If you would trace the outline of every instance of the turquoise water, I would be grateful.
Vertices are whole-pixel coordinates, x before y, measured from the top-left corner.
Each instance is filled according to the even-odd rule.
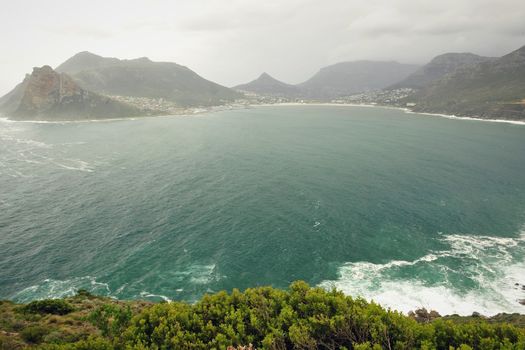
[[[172,299],[194,301],[206,292],[263,285],[286,287],[292,280],[303,279],[314,285],[335,286],[348,293],[362,296],[403,311],[426,305],[443,313],[479,311],[488,314],[504,311],[525,312],[518,300],[525,297],[525,291],[515,284],[525,284],[525,125],[456,120],[407,113],[392,109],[337,106],[272,106],[210,113],[195,116],[80,123],[42,123],[0,122],[0,297],[23,301],[39,298],[65,296],[80,288],[120,298]]]

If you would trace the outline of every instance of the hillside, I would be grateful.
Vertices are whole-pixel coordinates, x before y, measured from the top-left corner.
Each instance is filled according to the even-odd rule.
[[[365,350],[388,349],[461,349],[523,349],[525,342],[524,317],[520,315],[499,315],[489,319],[476,314],[471,317],[441,317],[437,312],[421,309],[406,316],[358,298],[354,299],[339,292],[309,287],[305,282],[293,282],[287,291],[265,287],[207,295],[195,304],[176,302],[155,304],[141,301],[122,301],[94,296],[82,290],[75,296],[64,299],[35,301],[25,305],[18,305],[8,301],[0,302],[0,349],[14,349],[36,348],[49,350],[171,349],[356,349]]]
[[[358,61],[354,62],[344,62],[336,64],[323,68],[311,78],[305,82],[298,85],[306,98],[325,99],[336,98],[342,96],[349,95],[365,91],[383,89],[405,78],[419,68],[419,66],[410,64],[403,64],[395,62]]]
[[[10,92],[0,99],[0,111],[14,119],[25,120],[67,120],[117,118],[135,116],[145,113],[131,106],[83,89],[66,74],[59,74],[47,65],[40,68],[34,68],[32,73],[25,78],[23,82],[18,85]]]
[[[423,88],[415,95],[406,100],[416,102],[415,111],[453,114],[461,116],[473,116],[483,118],[493,118],[517,120],[525,120],[525,46],[498,59],[491,60],[460,68],[454,73],[446,76],[427,87]]]
[[[447,53],[435,57],[431,61],[420,68],[403,80],[390,87],[391,89],[404,88],[412,88],[417,89],[425,87],[449,74],[454,73],[457,69],[476,64],[493,60],[497,58],[479,56],[471,53]]]
[[[131,60],[122,60],[114,58],[106,58],[87,52],[81,52],[57,67],[57,71],[70,74],[77,83],[84,88],[105,95],[110,95],[165,99],[176,103],[183,107],[220,105],[242,97],[242,94],[203,78],[188,68],[175,63],[165,62],[154,62],[145,57]]]
[[[235,86],[233,89],[243,91],[254,93],[260,95],[278,96],[289,97],[294,97],[300,95],[300,90],[296,86],[284,83],[272,77],[266,73],[262,73],[258,78],[248,83]]]

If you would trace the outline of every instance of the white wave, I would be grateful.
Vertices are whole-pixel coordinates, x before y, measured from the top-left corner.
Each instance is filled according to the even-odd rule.
[[[194,265],[189,268],[186,272],[190,275],[190,282],[194,284],[207,284],[211,282],[215,281],[220,278],[215,274],[216,268],[216,264],[212,264],[208,265]]]
[[[344,264],[339,270],[339,279],[332,281],[323,281],[320,285],[326,288],[334,287],[350,295],[363,297],[394,309],[405,312],[422,307],[436,310],[443,314],[470,314],[475,311],[487,315],[491,315],[501,312],[525,312],[525,307],[517,302],[525,297],[525,293],[521,288],[525,280],[525,261],[523,261],[525,234],[517,238],[511,238],[465,235],[444,235],[440,240],[450,246],[448,250],[433,252],[413,261],[392,261],[382,264],[376,264],[368,262],[356,262]],[[450,280],[451,275],[476,282],[476,287],[456,286]],[[451,268],[450,259],[461,260],[459,266]],[[418,268],[400,274],[403,268],[417,265]],[[398,277],[416,273],[413,277]],[[427,282],[435,278],[437,282]]]
[[[401,108],[403,110],[408,114],[412,114],[432,116],[436,116],[455,120],[476,121],[481,122],[504,123],[518,125],[525,125],[525,121],[510,120],[502,119],[490,119],[470,117],[464,117],[460,116],[452,115],[437,113],[415,112],[409,109]]]
[[[54,161],[53,162],[54,164],[64,169],[78,171],[88,172],[92,172],[94,171],[90,164],[84,161],[76,159],[65,159],[60,162]],[[72,164],[66,165],[68,164],[63,164],[64,161],[68,161]]]
[[[87,276],[63,280],[45,279],[42,283],[28,287],[13,295],[11,299],[21,302],[26,302],[34,300],[53,298],[61,298],[75,295],[79,289],[86,289],[96,294],[109,296],[111,293],[108,284],[96,281],[96,277]]]
[[[140,297],[143,298],[159,298],[167,302],[171,302],[172,300],[166,296],[158,294],[151,293],[144,291],[143,290],[140,294]]]

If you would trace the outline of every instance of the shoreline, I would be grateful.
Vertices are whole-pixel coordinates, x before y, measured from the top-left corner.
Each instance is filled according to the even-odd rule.
[[[367,104],[337,103],[325,103],[319,102],[311,103],[289,102],[283,102],[281,103],[247,104],[245,105],[227,105],[207,107],[197,107],[179,114],[173,114],[142,116],[117,118],[99,119],[67,120],[14,120],[4,115],[0,114],[0,122],[15,123],[46,124],[66,124],[81,123],[104,122],[113,122],[117,121],[138,120],[150,118],[191,117],[215,112],[219,112],[231,110],[238,110],[262,107],[285,106],[314,106],[321,107],[325,106],[338,107],[351,107],[378,108],[399,110],[409,114],[440,117],[452,120],[477,121],[479,122],[502,123],[516,125],[525,126],[525,121],[502,119],[488,119],[472,117],[451,115],[441,113],[417,112],[405,107],[400,107],[383,105]]]
[[[477,121],[484,122],[505,123],[517,125],[525,125],[525,121],[512,120],[504,119],[488,119],[472,117],[465,117],[445,114],[439,113],[421,112],[417,112],[405,107],[400,107],[383,105],[365,104],[337,103],[324,103],[320,102],[312,103],[301,103],[292,102],[288,103],[260,104],[248,105],[255,107],[260,106],[264,107],[273,106],[333,106],[354,107],[379,108],[401,110],[408,114],[418,114],[428,116],[435,116],[455,120]]]
[[[15,298],[9,297],[2,299],[13,303],[23,305],[39,300],[60,299],[64,299],[73,298],[78,290],[84,290],[94,296],[101,298],[106,298],[118,302],[133,302],[140,303],[142,302],[155,304],[164,303],[185,303],[189,305],[194,305],[200,301],[207,294],[217,294],[223,292],[231,294],[235,288],[215,291],[211,293],[206,293],[193,300],[173,298],[160,294],[143,291],[135,297],[127,298],[121,298],[116,296],[111,293],[106,294],[84,288],[84,286],[68,288],[67,292],[60,293],[55,295],[47,295],[29,299],[22,300]],[[450,317],[454,316],[461,317],[469,317],[473,314],[477,314],[482,317],[487,318],[493,318],[499,315],[511,315],[516,314],[525,317],[525,312],[516,307],[516,310],[502,310],[491,312],[481,309],[465,312],[453,310],[446,311],[434,306],[422,304],[415,305],[409,308],[397,307],[393,306],[369,296],[364,296],[357,293],[349,293],[338,286],[321,283],[322,284],[312,284],[310,288],[319,288],[328,293],[335,287],[338,292],[342,293],[346,297],[355,298],[361,298],[371,304],[376,304],[386,310],[392,310],[408,317],[411,313],[422,309],[439,313],[443,317]],[[270,287],[280,290],[287,291],[289,287],[274,287],[270,285],[265,285],[261,286],[252,286],[240,291],[243,292],[248,289],[253,289],[263,287]],[[96,278],[91,277],[95,284],[99,284],[107,287],[106,283],[96,281]],[[422,286],[416,283],[415,288]],[[34,286],[25,289],[34,287]]]

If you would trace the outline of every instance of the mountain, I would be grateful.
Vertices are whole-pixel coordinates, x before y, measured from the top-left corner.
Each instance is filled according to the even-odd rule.
[[[291,97],[299,95],[300,91],[298,87],[280,81],[272,77],[266,73],[262,73],[258,78],[248,83],[235,86],[233,89],[243,91],[254,93],[261,95],[280,96],[287,97]]]
[[[73,75],[85,70],[89,70],[96,69],[113,65],[117,64],[121,61],[116,58],[112,58],[102,57],[87,51],[85,51],[77,54],[67,60],[57,67],[56,66],[56,71],[66,73]]]
[[[70,74],[77,83],[84,88],[105,95],[113,95],[152,98],[162,98],[176,103],[183,107],[192,106],[206,106],[222,104],[242,97],[242,94],[203,78],[188,68],[175,63],[165,62],[154,62],[145,57],[136,59],[124,60],[103,57],[87,52],[80,52],[56,68],[58,72]]]
[[[525,120],[525,46],[498,59],[491,60],[459,68],[452,74],[447,75],[434,83],[422,89],[409,99],[416,104],[415,111],[453,114],[463,116],[475,116],[483,118],[491,118],[521,120]]]
[[[66,74],[56,72],[49,66],[44,66],[40,68],[34,68],[32,74],[26,76],[23,82],[19,84],[10,92],[0,99],[0,111],[14,119],[25,120],[59,120],[116,118],[134,116],[144,113],[135,108],[81,88],[73,79]]]
[[[382,89],[387,87],[405,78],[418,69],[420,66],[409,64],[403,64],[395,62],[365,61],[356,61],[354,62],[345,62],[339,63],[323,68],[311,78],[305,82],[298,85],[305,97],[310,98],[328,99],[353,94],[364,91]]]
[[[405,79],[397,83],[390,87],[391,89],[402,88],[411,88],[418,89],[427,86],[433,82],[438,80],[449,74],[454,73],[457,69],[495,59],[496,58],[479,56],[471,53],[448,53],[437,56],[428,63],[414,72]]]

